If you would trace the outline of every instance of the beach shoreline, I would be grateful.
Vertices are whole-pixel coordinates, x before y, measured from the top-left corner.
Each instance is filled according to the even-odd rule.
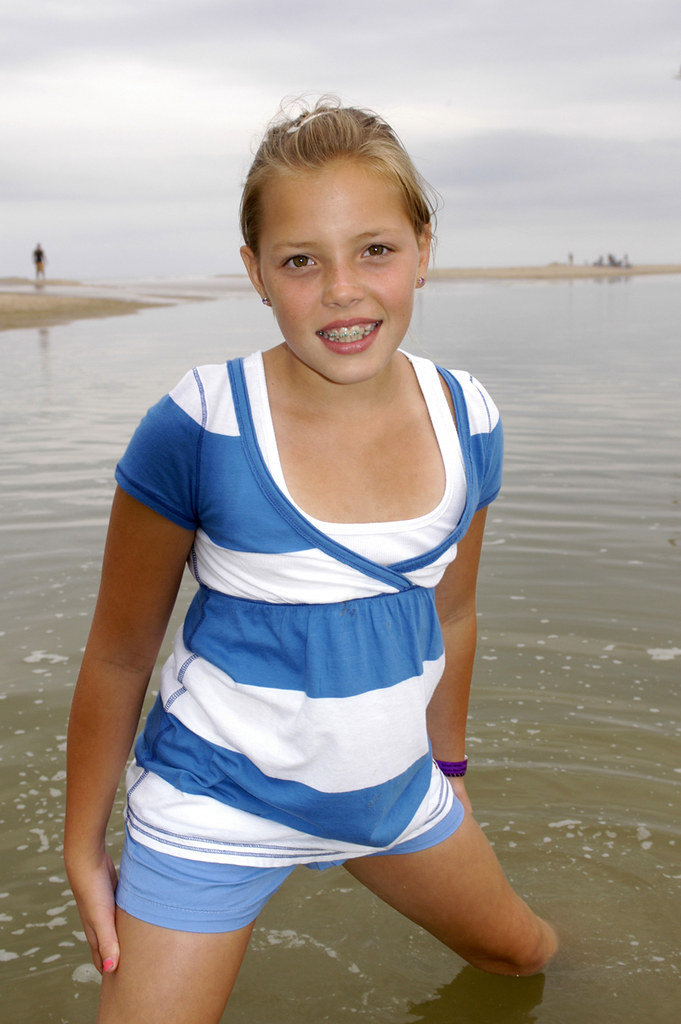
[[[203,291],[193,282],[161,282],[88,285],[75,281],[49,280],[38,283],[23,278],[0,278],[0,331],[60,325],[77,320],[132,314],[144,309],[187,302],[217,299],[235,289],[242,290],[249,287],[247,278],[243,275],[216,275],[211,281],[211,291]],[[613,279],[644,275],[681,274],[681,264],[651,264],[626,267],[582,265],[553,263],[543,266],[464,268],[430,268],[429,281],[501,280],[521,280],[554,281],[584,279]]]

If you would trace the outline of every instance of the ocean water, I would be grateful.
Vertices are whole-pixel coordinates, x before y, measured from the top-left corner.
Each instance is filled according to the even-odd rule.
[[[476,971],[361,889],[342,869],[295,873],[262,914],[225,1020],[241,1024],[345,1024],[350,1021],[488,1024],[627,1024],[641,1019],[670,1024],[678,1019],[681,954],[680,706],[681,630],[680,524],[681,454],[681,279],[672,276],[571,282],[434,282],[420,292],[407,348],[480,377],[501,407],[508,442],[504,489],[491,511],[480,582],[480,641],[469,724],[469,794],[513,885],[563,933],[563,952],[545,974],[531,979],[497,979]],[[141,414],[193,364],[229,358],[276,342],[271,316],[249,293],[240,288],[217,299],[142,312],[133,316],[0,334],[3,395],[0,411],[0,989],[7,1020],[85,1024],[96,1017],[97,981],[61,862],[65,735],[68,709],[95,596],[115,463]],[[120,813],[110,828],[114,849],[121,843]]]

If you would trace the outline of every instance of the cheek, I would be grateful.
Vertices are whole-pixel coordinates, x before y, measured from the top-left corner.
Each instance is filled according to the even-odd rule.
[[[305,287],[303,282],[298,282],[297,286],[280,288],[277,293],[277,303],[282,315],[288,318],[298,318],[306,316],[315,307],[319,297],[313,289]]]
[[[414,305],[415,291],[414,284],[410,278],[405,277],[398,287],[394,288],[390,297],[394,308],[399,311],[404,315],[410,316]]]
[[[273,297],[274,312],[277,323],[283,335],[287,338],[292,338],[297,332],[299,333],[310,318],[310,312],[309,305],[299,293],[294,295],[281,293]]]

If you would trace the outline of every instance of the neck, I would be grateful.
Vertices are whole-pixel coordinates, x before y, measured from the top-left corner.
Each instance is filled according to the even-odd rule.
[[[403,354],[396,352],[381,372],[367,380],[348,383],[339,383],[329,379],[302,362],[286,345],[282,345],[264,352],[263,357],[270,401],[292,403],[300,415],[322,416],[327,419],[352,417],[356,419],[364,415],[374,415],[382,405],[389,405],[397,399],[403,388],[405,377],[412,376],[411,366]]]

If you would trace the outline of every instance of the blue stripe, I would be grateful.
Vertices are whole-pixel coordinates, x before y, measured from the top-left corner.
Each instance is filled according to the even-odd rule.
[[[150,713],[144,733],[138,740],[135,749],[137,762],[143,769],[151,771],[182,792],[212,798],[230,806],[277,822],[308,834],[328,839],[382,848],[394,842],[410,823],[428,791],[432,772],[432,756],[429,750],[405,772],[386,783],[355,791],[336,793],[321,792],[301,783],[272,779],[262,773],[243,755],[227,750],[199,738],[163,709],[158,698]]]
[[[346,697],[391,686],[423,673],[423,663],[437,660],[443,653],[442,634],[434,606],[434,591],[419,587],[393,594],[320,605],[281,605],[235,598],[202,587],[194,598],[185,620],[183,639],[187,649],[219,668],[239,684],[304,691],[310,697]]]
[[[201,455],[202,477],[205,483],[201,499],[200,511],[201,527],[215,545],[235,551],[266,553],[280,553],[309,549],[310,543],[284,519],[266,498],[246,456],[241,437],[205,432]]]

